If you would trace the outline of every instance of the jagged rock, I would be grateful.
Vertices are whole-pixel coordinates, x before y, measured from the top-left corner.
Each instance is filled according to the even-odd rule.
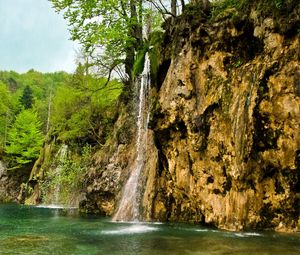
[[[240,230],[258,228],[274,228],[279,231],[297,230],[299,226],[300,202],[299,198],[300,186],[299,152],[300,142],[300,101],[298,89],[300,71],[299,50],[299,36],[292,37],[274,32],[274,21],[270,18],[265,18],[260,25],[244,20],[242,25],[237,26],[228,19],[208,27],[201,23],[187,34],[183,35],[180,31],[186,31],[185,22],[180,23],[177,27],[167,31],[166,37],[175,39],[166,46],[174,50],[166,77],[158,92],[159,112],[154,113],[150,124],[154,131],[155,146],[158,150],[158,163],[148,171],[148,185],[143,205],[146,218],[154,220],[196,222],[215,225],[220,228],[231,230]],[[149,154],[153,153],[153,148],[149,148]],[[197,34],[202,30],[202,38]]]
[[[299,230],[300,220],[300,148],[300,99],[299,95],[300,73],[300,49],[299,36],[291,32],[297,23],[298,4],[291,15],[295,18],[290,22],[281,19],[281,24],[273,17],[269,17],[252,8],[247,17],[237,17],[235,8],[228,10],[214,20],[209,22],[206,17],[184,14],[176,19],[176,25],[165,25],[166,32],[160,50],[161,58],[157,76],[153,83],[157,91],[152,91],[153,105],[149,126],[146,163],[141,182],[141,211],[145,220],[178,221],[210,224],[224,229],[233,230],[271,228],[281,231]],[[114,138],[111,143],[96,156],[95,167],[87,178],[86,198],[81,204],[81,208],[86,211],[112,215],[122,192],[122,186],[128,177],[135,154],[133,139],[126,135],[126,123],[127,113],[122,113],[116,125]]]
[[[135,126],[132,122],[134,116],[128,113],[129,109],[125,108],[120,115],[114,127],[114,131],[111,138],[103,148],[97,153],[94,156],[92,165],[93,165],[88,174],[84,186],[84,197],[79,205],[81,212],[93,214],[111,215],[115,212],[117,204],[120,198],[123,186],[129,175],[130,167],[133,163],[136,155],[135,144],[133,140],[133,134],[135,130]]]
[[[28,165],[20,169],[16,170],[7,170],[4,162],[0,161],[0,202],[17,202],[18,195],[21,190],[21,184],[26,182],[28,178],[30,173],[30,169],[32,166]]]

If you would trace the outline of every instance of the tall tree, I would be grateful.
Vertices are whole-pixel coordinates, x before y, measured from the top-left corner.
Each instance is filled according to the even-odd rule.
[[[33,92],[31,88],[28,85],[24,88],[23,93],[19,100],[22,105],[23,105],[25,109],[29,109],[32,108],[33,102]]]
[[[25,164],[31,162],[39,156],[39,153],[43,143],[43,135],[41,131],[41,125],[42,125],[38,119],[37,114],[31,110],[24,110],[18,114],[14,123],[12,127],[8,133],[7,147],[5,149],[7,154],[10,155],[17,164]]]
[[[9,120],[8,115],[9,117],[9,111],[11,107],[11,97],[8,90],[6,85],[0,81],[0,99],[1,97],[0,104],[0,149],[1,151],[2,147],[5,147],[7,133],[7,129]]]
[[[142,17],[143,7],[142,0],[91,0],[87,1],[81,0],[50,0],[57,11],[63,11],[65,19],[67,19],[71,28],[71,35],[72,39],[77,40],[83,45],[86,51],[92,58],[95,64],[103,68],[109,78],[113,70],[119,73],[123,79],[130,82],[132,77],[132,71],[135,54],[139,47],[142,41]],[[125,66],[124,70],[121,66]]]
[[[175,0],[171,0],[171,12],[173,16],[176,16],[177,14],[177,1]]]

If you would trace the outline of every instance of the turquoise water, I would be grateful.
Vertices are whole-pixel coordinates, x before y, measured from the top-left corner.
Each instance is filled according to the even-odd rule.
[[[112,223],[107,218],[80,217],[71,211],[68,212],[62,209],[39,208],[15,205],[0,205],[0,254],[32,254],[62,254],[87,255],[91,254],[100,255],[127,255],[132,254],[153,255],[176,254],[180,255],[189,254],[209,255],[230,254],[237,255],[256,254],[267,255],[300,254],[300,234],[278,234],[271,232],[255,233],[257,232],[234,233],[187,225],[155,224]]]

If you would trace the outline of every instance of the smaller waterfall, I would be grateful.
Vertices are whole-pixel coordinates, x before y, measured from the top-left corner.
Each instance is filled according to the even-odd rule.
[[[68,146],[64,144],[64,145],[61,146],[55,157],[55,161],[57,162],[57,166],[54,171],[55,184],[54,185],[52,192],[53,192],[49,197],[49,203],[54,206],[59,206],[61,203],[60,199],[61,183],[61,173],[63,169],[63,166],[65,162],[67,155],[68,150]]]
[[[146,54],[145,59],[144,68],[143,72],[141,76],[140,85],[138,107],[137,127],[136,146],[136,150],[137,156],[135,160],[134,167],[131,172],[130,176],[124,188],[117,212],[116,213],[113,218],[114,221],[139,221],[139,182],[140,176],[144,166],[145,161],[145,157],[147,138],[147,129],[149,118],[149,96],[148,96],[150,88],[150,60],[148,54]]]
[[[5,174],[6,170],[5,166],[1,160],[0,162],[0,178]]]

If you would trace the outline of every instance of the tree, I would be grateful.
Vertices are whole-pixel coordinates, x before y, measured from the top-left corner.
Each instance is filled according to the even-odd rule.
[[[9,109],[10,101],[10,97],[9,92],[5,84],[0,81],[0,99],[1,97],[0,106],[0,116],[6,115],[6,114]]]
[[[8,124],[9,120],[9,110],[11,107],[11,97],[8,90],[6,85],[0,81],[0,99],[1,97],[0,106],[0,149],[5,146],[6,141],[7,129]]]
[[[24,88],[23,93],[19,100],[22,105],[23,105],[25,109],[29,109],[32,108],[33,102],[33,93],[31,88],[28,85]]]
[[[141,45],[142,41],[143,9],[143,0],[91,0],[87,1],[79,0],[50,0],[57,11],[63,11],[65,19],[67,19],[71,28],[71,36],[73,40],[77,40],[81,43],[96,65],[101,66],[109,78],[113,71],[117,71],[123,80],[130,84],[132,77],[132,72],[135,55]],[[122,72],[124,66],[125,73]]]
[[[122,90],[122,84],[116,80],[112,80],[104,87],[106,80],[105,78],[97,78],[90,74],[86,74],[84,66],[79,64],[68,85],[58,88],[53,98],[53,102],[52,113],[50,118],[51,134],[56,136],[58,140],[60,140],[66,143],[71,140],[88,140],[92,143],[102,144],[104,137],[99,133],[106,129],[106,125],[113,120],[116,102]]]
[[[209,0],[192,0],[191,3],[195,5],[201,5],[203,10],[205,13],[210,11],[211,4]]]
[[[190,1],[186,0],[188,1],[182,0],[180,0],[180,4],[178,0],[171,0],[167,1],[161,0],[148,0],[145,2],[148,2],[156,8],[161,14],[165,16],[165,15],[175,17],[178,15],[177,9],[180,7],[181,7],[181,12],[183,12],[186,4],[187,3]]]
[[[41,124],[36,113],[31,110],[24,110],[18,114],[14,123],[8,133],[7,147],[5,149],[6,153],[13,158],[14,161],[19,164],[26,164],[31,162],[39,156],[39,153],[43,143],[43,135],[41,131],[40,132]]]

